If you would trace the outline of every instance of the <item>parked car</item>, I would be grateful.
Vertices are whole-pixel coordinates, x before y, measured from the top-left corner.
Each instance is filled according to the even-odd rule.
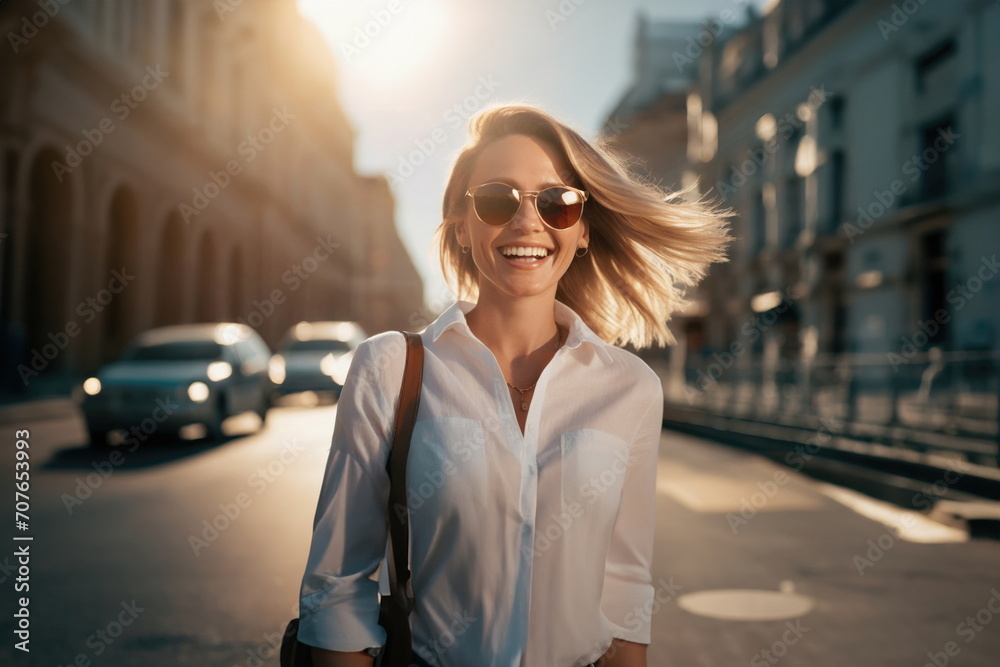
[[[124,429],[123,444],[152,433],[175,433],[188,424],[202,423],[213,438],[223,437],[222,424],[227,417],[248,411],[256,412],[264,421],[270,402],[271,387],[267,372],[271,349],[251,327],[236,323],[202,323],[170,326],[147,330],[129,343],[118,361],[103,366],[97,374],[84,382],[81,406],[93,446],[105,446],[110,431]]]
[[[275,396],[307,391],[332,393],[338,399],[357,345],[368,337],[365,332],[356,322],[346,321],[299,322],[287,332],[270,362],[269,375],[274,387]]]

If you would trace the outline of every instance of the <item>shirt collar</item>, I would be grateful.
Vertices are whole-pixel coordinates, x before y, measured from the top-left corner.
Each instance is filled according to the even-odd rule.
[[[556,298],[555,303],[555,321],[568,329],[568,335],[564,345],[571,349],[579,347],[583,342],[591,343],[607,364],[614,363],[607,345],[583,320],[574,310]],[[435,341],[447,330],[454,327],[459,333],[471,338],[476,338],[469,327],[465,315],[477,304],[464,300],[457,300],[440,314],[425,330],[431,341]]]

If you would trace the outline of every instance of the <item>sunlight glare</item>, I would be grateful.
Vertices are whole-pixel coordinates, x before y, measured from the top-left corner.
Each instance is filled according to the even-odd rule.
[[[400,0],[396,2],[372,1],[345,3],[333,3],[328,0],[297,0],[300,14],[315,24],[337,57],[341,72],[348,78],[363,79],[366,83],[379,88],[400,88],[426,77],[437,48],[445,38],[450,21],[448,13],[439,0],[427,0],[417,3]]]

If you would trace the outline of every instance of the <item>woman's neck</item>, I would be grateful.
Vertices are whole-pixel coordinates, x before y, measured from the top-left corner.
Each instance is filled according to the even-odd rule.
[[[555,320],[555,301],[553,296],[545,295],[504,299],[485,298],[482,294],[477,304],[466,315],[467,322],[474,335],[498,355],[510,360],[528,357],[540,353],[554,354],[560,333]]]

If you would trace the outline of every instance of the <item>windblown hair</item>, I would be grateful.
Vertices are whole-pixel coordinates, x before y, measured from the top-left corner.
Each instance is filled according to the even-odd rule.
[[[561,153],[573,173],[562,177],[590,193],[583,214],[590,226],[589,253],[573,260],[558,284],[556,298],[572,308],[601,339],[616,346],[630,344],[637,348],[677,343],[667,324],[673,312],[685,308],[685,288],[701,282],[710,263],[726,261],[730,212],[702,199],[694,200],[686,197],[693,186],[670,194],[632,171],[626,158],[614,150],[603,137],[592,144],[575,131],[540,109],[524,105],[505,105],[481,111],[470,121],[470,140],[457,157],[444,194],[442,223],[436,230],[443,274],[459,300],[478,301],[480,275],[471,253],[463,254],[454,230],[466,216],[468,182],[479,154],[490,142],[516,133],[537,138]]]

